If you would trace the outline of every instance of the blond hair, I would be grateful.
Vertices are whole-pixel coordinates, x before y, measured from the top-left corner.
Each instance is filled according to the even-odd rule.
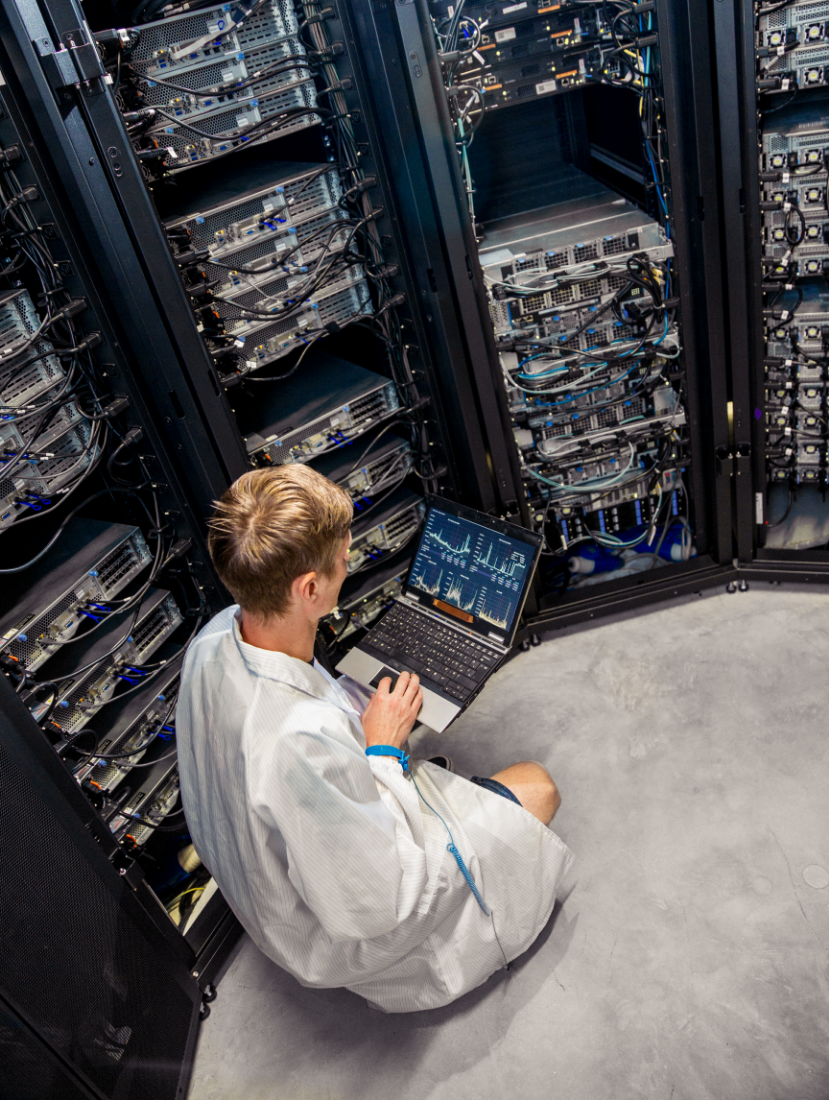
[[[242,608],[258,617],[281,616],[288,608],[291,585],[296,577],[314,571],[329,577],[334,573],[336,555],[349,530],[353,512],[352,500],[344,490],[307,465],[286,465],[278,467],[254,470],[239,477],[215,505],[215,513],[209,524],[208,544],[211,557],[222,581]]]

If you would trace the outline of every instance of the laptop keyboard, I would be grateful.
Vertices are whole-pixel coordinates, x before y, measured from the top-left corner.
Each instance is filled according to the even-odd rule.
[[[418,674],[421,679],[435,684],[446,694],[459,701],[467,699],[501,659],[499,655],[477,641],[467,638],[439,622],[426,617],[399,604],[394,604],[385,616],[366,636],[360,646],[369,646],[381,656],[393,659]]]

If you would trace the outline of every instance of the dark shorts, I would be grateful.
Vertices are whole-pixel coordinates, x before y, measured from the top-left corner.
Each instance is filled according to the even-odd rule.
[[[500,782],[490,778],[476,776],[472,776],[470,781],[493,793],[500,795],[520,806],[521,804],[519,800],[509,788]]]

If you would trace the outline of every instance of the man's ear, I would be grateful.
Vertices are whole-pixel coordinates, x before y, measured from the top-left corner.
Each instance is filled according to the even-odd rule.
[[[318,575],[316,571],[313,571],[296,577],[292,583],[291,590],[295,599],[299,601],[301,605],[307,605],[313,603],[316,597],[318,585]]]

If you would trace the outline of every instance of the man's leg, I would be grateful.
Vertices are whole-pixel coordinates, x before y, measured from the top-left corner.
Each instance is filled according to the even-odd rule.
[[[513,765],[490,777],[509,788],[524,807],[546,826],[551,822],[561,803],[561,797],[557,787],[546,768],[539,763],[532,761],[525,761]]]

